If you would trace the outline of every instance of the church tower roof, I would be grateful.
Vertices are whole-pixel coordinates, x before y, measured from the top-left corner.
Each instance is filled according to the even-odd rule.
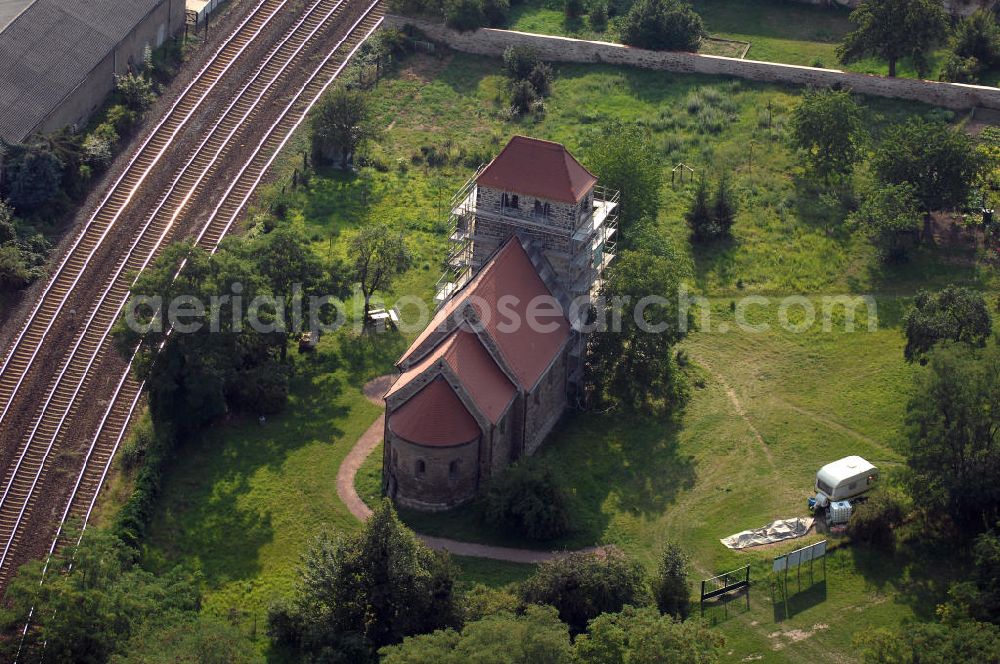
[[[558,143],[516,135],[479,175],[476,182],[479,186],[571,204],[577,204],[597,182],[597,178],[578,162],[566,148]]]

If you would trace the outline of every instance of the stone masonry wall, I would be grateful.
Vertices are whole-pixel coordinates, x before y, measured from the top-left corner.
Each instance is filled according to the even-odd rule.
[[[978,107],[1000,110],[1000,88],[902,78],[892,78],[834,70],[689,53],[651,51],[617,44],[494,29],[484,29],[463,33],[448,29],[442,25],[421,20],[389,15],[385,24],[397,28],[411,23],[433,40],[447,44],[456,50],[474,54],[499,57],[508,46],[530,46],[537,50],[543,59],[555,62],[604,63],[683,73],[731,76],[750,80],[818,87],[845,86],[860,94],[909,100],[955,109]]]

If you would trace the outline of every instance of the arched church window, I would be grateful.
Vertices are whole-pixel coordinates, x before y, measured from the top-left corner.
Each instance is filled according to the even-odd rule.
[[[417,476],[422,476],[426,470],[426,465],[423,459],[416,461],[415,467],[415,471]]]
[[[449,477],[454,478],[459,475],[460,465],[460,460],[452,460],[449,464]]]

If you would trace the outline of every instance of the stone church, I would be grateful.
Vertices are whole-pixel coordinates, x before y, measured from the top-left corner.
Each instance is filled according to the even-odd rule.
[[[584,342],[570,319],[598,286],[603,271],[613,257],[619,195],[602,190],[593,176],[560,144],[515,135],[503,150],[465,185],[453,201],[447,273],[439,284],[438,309],[433,319],[396,364],[400,374],[385,395],[387,413],[384,436],[383,481],[385,492],[403,507],[428,511],[448,509],[472,498],[488,478],[522,456],[534,453],[571,403],[581,377]]]

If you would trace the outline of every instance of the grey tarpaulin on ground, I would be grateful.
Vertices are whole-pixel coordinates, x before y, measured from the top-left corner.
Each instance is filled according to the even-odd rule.
[[[814,519],[809,517],[777,520],[770,524],[761,528],[743,531],[720,540],[722,544],[731,549],[741,549],[804,536],[813,527]]]

